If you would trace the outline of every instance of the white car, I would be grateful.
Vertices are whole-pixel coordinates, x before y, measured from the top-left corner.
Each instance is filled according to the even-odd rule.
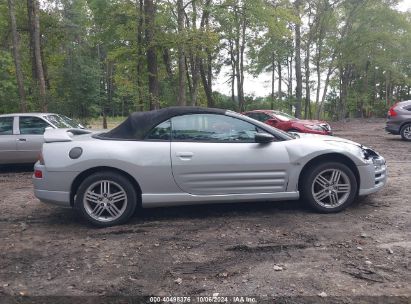
[[[84,128],[82,125],[63,115],[51,113],[15,113],[11,114],[0,115],[0,165],[7,164],[35,163],[39,155],[44,139],[43,134],[47,128],[57,129],[58,128]]]
[[[135,113],[116,128],[106,133],[94,134],[85,130],[48,130],[45,134],[42,157],[36,164],[33,178],[35,195],[42,201],[76,208],[82,216],[95,225],[106,226],[124,223],[133,215],[137,206],[147,207],[207,203],[279,200],[293,200],[301,197],[316,210],[326,213],[339,211],[350,205],[358,195],[366,195],[380,190],[386,182],[386,162],[377,152],[351,141],[335,137],[315,135],[291,135],[243,115],[230,111],[218,109],[183,107],[175,107],[155,111]]]

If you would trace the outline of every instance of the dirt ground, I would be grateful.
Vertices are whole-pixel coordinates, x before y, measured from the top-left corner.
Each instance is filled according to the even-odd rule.
[[[389,172],[388,184],[383,190],[360,201],[341,213],[328,215],[314,213],[301,202],[288,202],[211,205],[150,209],[144,210],[126,225],[103,229],[92,228],[80,219],[74,211],[44,204],[35,199],[32,190],[30,167],[5,167],[0,172],[0,295],[149,295],[166,296],[201,295],[210,296],[216,293],[221,295],[288,296],[375,296],[382,295],[411,296],[411,144],[384,133],[384,120],[356,121],[333,124],[336,135],[354,140],[376,149],[386,158]]]

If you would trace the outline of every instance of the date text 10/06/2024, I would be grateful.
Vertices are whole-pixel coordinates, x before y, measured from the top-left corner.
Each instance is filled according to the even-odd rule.
[[[257,298],[253,297],[241,296],[196,296],[191,297],[189,296],[166,296],[156,297],[154,296],[149,298],[150,303],[257,303]]]

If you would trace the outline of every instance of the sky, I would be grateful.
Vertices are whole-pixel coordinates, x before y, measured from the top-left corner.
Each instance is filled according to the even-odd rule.
[[[245,95],[250,95],[258,97],[262,97],[267,96],[271,94],[271,73],[261,73],[258,77],[254,78],[253,76],[246,73],[245,75],[244,88]],[[225,74],[229,74],[231,68],[223,67],[220,73],[215,80],[213,89],[217,91],[226,95],[231,96],[231,84],[228,80],[228,76]],[[411,10],[411,0],[402,0],[397,7],[397,9],[404,12],[410,10]],[[282,91],[287,90],[285,83],[282,86]],[[275,91],[277,91],[277,83],[275,83]]]

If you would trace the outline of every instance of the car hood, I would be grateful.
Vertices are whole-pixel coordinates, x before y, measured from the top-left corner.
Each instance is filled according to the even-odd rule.
[[[358,146],[361,147],[363,147],[363,145],[356,142],[352,141],[351,140],[339,137],[326,135],[313,134],[309,133],[298,133],[299,138],[295,138],[298,139],[314,139],[319,141],[332,142],[336,142],[345,143]]]
[[[364,165],[365,161],[363,155],[363,149],[370,149],[358,143],[350,140],[334,136],[318,135],[314,134],[298,133],[299,137],[288,141],[285,145],[290,157],[290,161],[296,163],[302,163],[320,155],[334,153],[342,154],[348,157],[358,165]]]

